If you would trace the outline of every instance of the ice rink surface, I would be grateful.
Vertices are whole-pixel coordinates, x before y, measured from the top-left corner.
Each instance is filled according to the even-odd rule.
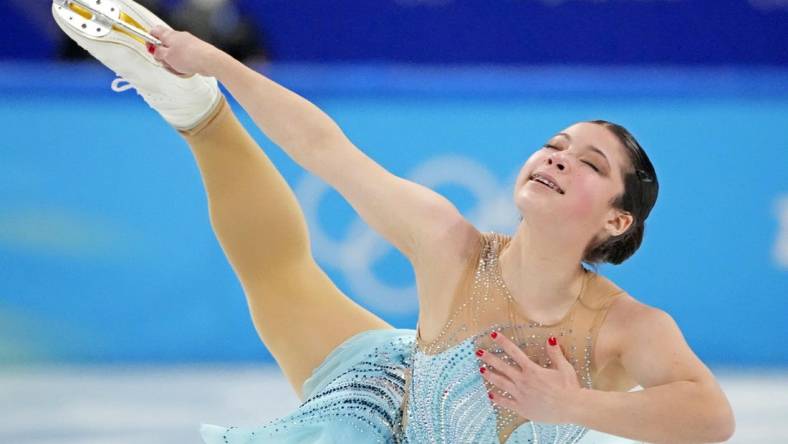
[[[201,423],[242,426],[258,425],[288,413],[298,405],[298,399],[279,370],[271,365],[215,366],[195,366],[118,367],[106,366],[32,367],[0,368],[0,444],[145,444],[202,443],[198,430]],[[746,370],[719,369],[711,368],[733,405],[737,421],[736,433],[730,443],[745,444],[788,444],[788,371],[750,369]]]

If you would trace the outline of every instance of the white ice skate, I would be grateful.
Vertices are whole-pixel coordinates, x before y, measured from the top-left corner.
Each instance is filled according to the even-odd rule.
[[[165,120],[178,129],[188,129],[193,127],[212,111],[219,101],[220,95],[216,79],[195,74],[188,77],[176,75],[169,71],[148,52],[148,45],[162,44],[148,32],[155,25],[169,26],[148,10],[132,0],[53,0],[52,11],[56,23],[74,41],[120,77],[112,82],[112,89],[118,93],[134,87],[151,108],[159,112]],[[124,80],[127,84],[121,85]]]

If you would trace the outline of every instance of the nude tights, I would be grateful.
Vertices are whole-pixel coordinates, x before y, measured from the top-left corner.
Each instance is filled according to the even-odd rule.
[[[194,129],[177,131],[186,140],[197,163],[207,198],[210,224],[221,247],[243,288],[255,329],[300,398],[303,383],[332,350],[353,335],[371,329],[386,329],[392,326],[348,298],[330,279],[313,259],[305,218],[292,190],[271,161],[237,119],[223,95],[213,112]]]

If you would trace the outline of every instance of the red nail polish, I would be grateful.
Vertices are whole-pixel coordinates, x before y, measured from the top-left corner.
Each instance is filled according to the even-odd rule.
[[[484,351],[480,349],[476,351],[476,355],[480,357],[483,356],[484,352]]]
[[[489,392],[488,391],[488,395],[489,399],[493,399],[494,397],[493,393]]]
[[[479,371],[481,371],[479,372],[483,374],[485,373],[487,369],[485,367],[481,367]]]
[[[498,335],[498,333],[494,331],[489,335],[493,338],[491,339],[496,339]]]
[[[551,346],[555,346],[557,343],[557,342],[556,338],[551,336],[548,340],[548,341]]]
[[[147,43],[147,49],[149,53],[153,54],[155,51],[155,45],[154,45],[151,43]]]

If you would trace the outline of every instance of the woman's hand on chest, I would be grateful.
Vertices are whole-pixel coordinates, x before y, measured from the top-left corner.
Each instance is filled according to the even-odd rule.
[[[534,421],[553,424],[567,423],[567,405],[573,401],[576,392],[582,388],[574,367],[566,358],[556,338],[550,338],[545,345],[550,360],[549,367],[543,367],[531,360],[517,345],[504,335],[494,332],[493,340],[499,344],[508,358],[509,362],[484,350],[477,350],[476,355],[486,364],[479,369],[483,378],[495,387],[488,395],[493,403],[517,413],[522,417]]]

